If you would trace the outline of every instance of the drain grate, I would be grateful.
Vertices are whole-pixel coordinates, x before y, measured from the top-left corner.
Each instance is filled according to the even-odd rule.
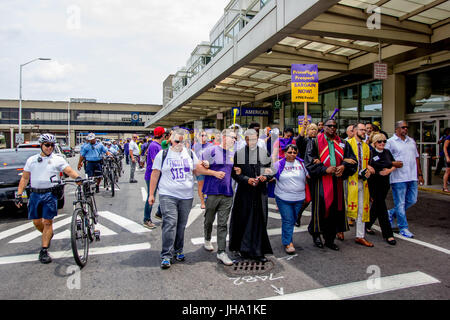
[[[261,262],[250,260],[246,260],[240,261],[226,268],[228,272],[234,275],[253,275],[262,274],[266,273],[274,268],[274,264],[269,258],[267,262]]]

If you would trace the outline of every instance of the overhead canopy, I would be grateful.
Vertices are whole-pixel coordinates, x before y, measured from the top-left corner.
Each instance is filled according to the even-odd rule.
[[[307,9],[296,7],[298,15],[280,27],[279,19],[282,13],[287,21],[290,8],[276,8],[276,0],[268,4],[239,34],[236,40],[223,49],[202,72],[162,109],[146,123],[147,127],[180,125],[195,120],[199,120],[239,105],[253,104],[276,94],[288,92],[290,88],[290,65],[298,63],[317,64],[319,68],[319,79],[322,81],[353,73],[371,73],[372,64],[380,59],[390,65],[389,73],[397,73],[419,67],[425,63],[434,64],[450,60],[449,46],[450,24],[450,0],[344,0],[340,1],[317,1]],[[273,23],[276,29],[270,34],[266,29]],[[262,39],[261,32],[265,32],[266,38]],[[271,21],[273,15],[278,19]]]

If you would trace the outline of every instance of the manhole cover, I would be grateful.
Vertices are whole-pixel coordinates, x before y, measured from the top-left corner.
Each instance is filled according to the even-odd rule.
[[[274,268],[274,262],[269,258],[267,262],[261,262],[250,260],[246,260],[240,261],[226,268],[227,271],[234,275],[255,275],[262,274],[266,273]]]

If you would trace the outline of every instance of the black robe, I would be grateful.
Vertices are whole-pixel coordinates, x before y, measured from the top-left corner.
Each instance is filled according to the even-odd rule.
[[[309,140],[306,150],[305,159],[305,165],[311,177],[310,184],[310,188],[312,203],[311,221],[309,225],[308,230],[312,235],[316,236],[322,232],[326,242],[333,242],[337,232],[343,232],[349,230],[346,214],[345,202],[343,188],[344,180],[355,173],[357,170],[357,163],[352,165],[346,162],[342,162],[345,168],[342,178],[333,176],[333,182],[334,198],[328,216],[325,218],[325,209],[324,192],[322,180],[322,176],[327,175],[326,171],[327,167],[322,163],[316,164],[313,163],[314,159],[320,159],[317,142],[317,138]],[[356,157],[350,145],[344,140],[340,142],[345,143],[344,152],[344,159],[348,158],[357,161]],[[341,184],[342,193],[338,194],[337,184]],[[341,210],[338,209],[338,197],[341,197]]]
[[[237,183],[237,189],[235,194],[230,223],[230,232],[229,251],[237,251],[246,256],[252,258],[261,257],[266,254],[273,254],[267,231],[268,211],[267,182],[259,184],[255,187],[249,185],[248,180],[264,174],[264,168],[270,168],[270,157],[265,149],[258,148],[251,151],[248,146],[238,151],[234,157],[234,167],[241,167],[242,173],[238,176],[233,169],[232,177]],[[273,176],[268,176],[269,181]]]

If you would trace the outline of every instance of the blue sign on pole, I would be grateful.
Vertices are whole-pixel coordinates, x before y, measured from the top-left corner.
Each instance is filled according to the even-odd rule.
[[[231,116],[235,115],[234,114],[234,109],[236,109],[238,110],[236,116],[259,116],[268,117],[270,114],[270,109],[266,108],[246,108],[244,107],[240,108],[236,107],[231,109]]]

